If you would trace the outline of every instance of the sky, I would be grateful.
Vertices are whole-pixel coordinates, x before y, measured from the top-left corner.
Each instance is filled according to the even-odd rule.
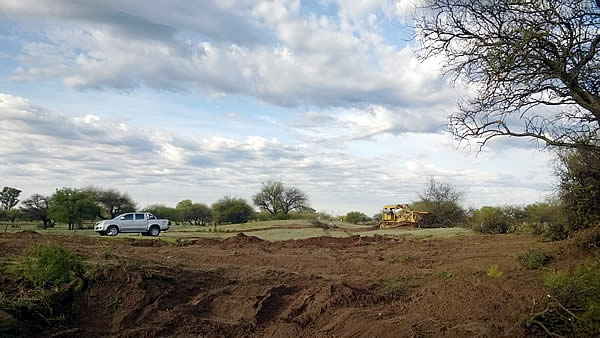
[[[507,205],[540,202],[552,193],[554,186],[552,155],[527,141],[499,138],[480,151],[476,144],[457,143],[444,129],[447,115],[456,110],[461,91],[440,73],[441,59],[418,61],[409,20],[414,0],[178,0],[166,1],[134,0],[0,0],[0,185],[23,189],[23,198],[35,193],[50,194],[57,188],[95,185],[129,193],[141,207],[158,202],[173,206],[182,199],[209,204],[226,195],[250,199],[266,180],[279,180],[306,192],[313,208],[340,215],[355,210],[373,214],[386,204],[406,203],[416,199],[430,177],[452,184],[465,193],[464,206]]]

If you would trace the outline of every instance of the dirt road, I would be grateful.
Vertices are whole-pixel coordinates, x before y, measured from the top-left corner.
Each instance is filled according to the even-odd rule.
[[[0,251],[8,258],[15,257],[32,244],[59,240],[95,265],[96,272],[83,291],[70,293],[61,299],[59,309],[69,317],[61,327],[49,330],[33,322],[23,323],[22,333],[27,335],[90,336],[114,335],[126,337],[153,336],[253,336],[286,337],[296,336],[341,337],[518,336],[530,334],[523,325],[532,312],[542,307],[545,295],[540,283],[541,272],[521,269],[514,257],[532,247],[548,247],[554,244],[540,242],[536,237],[511,235],[495,236],[480,235],[447,239],[430,239],[371,237],[328,238],[324,237],[293,241],[268,242],[241,234],[225,240],[206,239],[183,242],[176,246],[153,240],[116,240],[74,236],[47,236],[29,232],[0,235]],[[485,273],[491,265],[496,265],[503,274],[495,279]],[[14,280],[0,278],[4,290],[18,287]]]

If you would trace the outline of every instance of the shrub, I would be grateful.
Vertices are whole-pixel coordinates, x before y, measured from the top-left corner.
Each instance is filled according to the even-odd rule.
[[[247,202],[247,201],[241,198],[232,198],[228,196],[225,197],[216,202],[212,205],[214,220],[219,223],[246,223],[254,217],[254,210]]]
[[[552,256],[544,251],[543,249],[539,248],[531,249],[526,252],[527,253],[522,254],[517,257],[518,262],[524,267],[531,270],[535,269],[539,269],[547,264],[552,260]]]
[[[575,235],[574,240],[576,246],[580,248],[585,250],[589,250],[593,249],[600,248],[600,226],[595,226],[595,227],[587,230],[581,231]]]
[[[566,150],[557,153],[558,157],[557,165],[555,169],[555,173],[560,182],[558,189],[560,199],[565,212],[566,224],[567,229],[571,232],[576,231],[598,224],[600,221],[600,152],[582,149]]]
[[[510,225],[510,220],[501,208],[485,206],[480,209],[473,212],[470,220],[471,228],[476,231],[484,233],[497,234],[508,232]]]
[[[550,304],[545,310],[533,316],[529,326],[537,324],[549,334],[565,336],[596,336],[600,330],[600,263],[588,266],[581,266],[573,271],[550,271],[545,274],[544,281],[549,290]]]
[[[390,280],[380,280],[370,285],[369,289],[374,290],[387,295],[398,297],[405,295],[407,290],[405,280],[406,278],[398,277]]]
[[[495,278],[502,276],[503,272],[499,270],[499,269],[498,265],[491,265],[488,269],[486,274],[490,277]]]
[[[16,271],[20,272],[24,278],[29,280],[39,287],[50,286],[54,286],[70,282],[74,278],[83,276],[83,266],[81,258],[59,243],[52,243],[44,246],[35,246],[29,249],[17,264]]]
[[[460,191],[452,184],[445,182],[440,182],[433,178],[429,179],[423,192],[419,194],[419,200],[411,204],[410,208],[416,211],[422,211],[431,213],[432,221],[436,225],[449,227],[464,224],[466,217],[466,210],[459,205],[464,197],[464,192]]]
[[[349,223],[356,224],[360,222],[364,222],[368,220],[368,217],[363,213],[356,211],[352,211],[347,214],[344,218],[345,221]]]

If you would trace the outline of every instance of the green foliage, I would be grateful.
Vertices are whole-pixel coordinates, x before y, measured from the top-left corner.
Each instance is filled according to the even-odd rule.
[[[443,280],[448,280],[453,278],[454,276],[451,272],[447,271],[442,271],[438,273],[438,276]]]
[[[544,281],[549,290],[549,295],[552,301],[546,310],[534,316],[532,323],[542,325],[549,331],[562,336],[596,336],[600,330],[600,264],[586,266],[581,266],[573,271],[550,271],[545,274]]]
[[[496,234],[507,233],[510,227],[510,219],[501,208],[485,206],[478,210],[474,211],[469,221],[471,228],[476,231],[484,233]]]
[[[294,187],[287,187],[280,181],[268,181],[262,183],[261,191],[254,195],[252,199],[255,206],[256,206],[262,211],[268,212],[275,219],[287,219],[290,212],[294,210],[299,211],[303,211],[306,209],[314,210],[308,207],[309,201],[307,195],[299,189]]]
[[[99,211],[90,193],[70,188],[57,189],[50,199],[50,206],[48,212],[51,218],[68,224],[71,231],[75,225],[80,225],[84,219],[94,219]]]
[[[317,219],[319,215],[314,209],[310,208],[306,208],[306,209],[299,211],[291,211],[288,215],[287,219],[293,219],[312,220]]]
[[[273,220],[273,216],[269,213],[265,211],[259,211],[261,212],[256,212],[255,215],[254,219],[257,221],[261,222],[264,221],[268,221]]]
[[[51,221],[48,215],[49,203],[49,198],[38,194],[34,194],[28,199],[23,201],[22,204],[21,210],[26,218],[31,220],[42,221],[44,229],[48,227]]]
[[[225,223],[246,223],[254,217],[254,210],[247,202],[247,201],[241,198],[233,198],[226,196],[213,204],[212,207],[213,216],[215,221],[220,224]]]
[[[35,246],[31,248],[23,255],[14,270],[19,273],[25,278],[29,280],[39,287],[51,286],[55,286],[70,282],[74,278],[82,276],[84,270],[81,258],[61,244],[57,243],[53,243],[43,246]]]
[[[175,222],[181,221],[179,219],[177,209],[169,207],[163,204],[154,204],[150,205],[143,209],[143,211],[151,213],[158,218],[169,219]]]
[[[552,255],[546,253],[543,249],[539,248],[529,249],[526,253],[521,254],[517,258],[518,262],[527,269],[532,270],[542,268],[552,260]]]
[[[349,223],[356,224],[360,223],[361,222],[365,222],[369,220],[368,216],[361,212],[355,211],[354,211],[347,213],[347,214],[344,218],[345,221]]]
[[[600,248],[600,225],[599,225],[589,229],[584,230],[577,233],[574,238],[575,245],[580,248],[586,250],[591,250]]]
[[[464,193],[456,189],[451,183],[439,182],[432,177],[428,182],[423,192],[419,195],[420,200],[412,203],[409,207],[413,210],[418,211],[423,211],[431,213],[433,223],[439,226],[446,226],[450,227],[459,225],[464,223],[466,219],[466,211],[460,205],[460,201],[464,198]]]
[[[18,189],[10,187],[4,187],[2,191],[0,191],[0,207],[6,211],[10,210],[18,204],[19,200],[19,196],[22,191]]]
[[[600,223],[600,152],[577,149],[579,150],[562,151],[558,153],[558,164],[556,168],[556,174],[560,180],[559,189],[559,196],[565,210],[567,230],[571,232],[592,226]]]
[[[5,219],[9,221],[14,223],[17,220],[19,220],[23,218],[23,213],[20,209],[15,208],[5,211],[4,216],[5,214]]]
[[[82,192],[87,193],[90,198],[98,204],[98,211],[112,219],[121,214],[129,212],[135,212],[137,209],[137,205],[127,193],[122,193],[113,189],[104,190],[96,187],[88,187],[82,189]]]
[[[487,275],[488,276],[492,278],[497,278],[501,276],[502,276],[503,272],[499,270],[499,269],[498,265],[491,265],[488,269],[486,273]]]
[[[370,285],[369,289],[377,291],[384,294],[396,297],[404,296],[407,291],[407,287],[405,278],[401,277],[397,277],[390,280],[380,280]]]
[[[177,203],[175,210],[174,220],[182,222],[187,222],[190,224],[200,225],[204,225],[212,220],[212,211],[209,207],[204,204],[198,203],[194,203],[188,199],[187,200],[183,200]]]

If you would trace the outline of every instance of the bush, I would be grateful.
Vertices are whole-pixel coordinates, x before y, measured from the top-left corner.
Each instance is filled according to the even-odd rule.
[[[16,269],[25,278],[29,280],[39,287],[50,286],[55,286],[70,282],[73,278],[82,276],[84,271],[81,258],[59,243],[52,243],[45,246],[35,246],[29,249],[17,264]]]
[[[563,151],[558,153],[558,165],[555,172],[560,181],[559,188],[559,193],[560,199],[565,210],[567,228],[570,232],[577,231],[600,223],[600,152],[581,149]]]
[[[599,225],[589,229],[580,232],[575,235],[574,240],[575,245],[581,249],[588,250],[600,248],[600,225]]]
[[[544,281],[549,290],[549,296],[552,300],[547,308],[540,313],[533,316],[530,325],[537,325],[541,327],[549,334],[565,336],[596,336],[600,330],[600,263],[589,266],[581,266],[574,271],[551,271],[545,274]]]
[[[368,218],[365,214],[357,211],[352,211],[347,214],[344,218],[345,221],[349,223],[356,224],[360,222],[365,222],[369,219]]]
[[[247,202],[247,201],[241,198],[233,198],[226,196],[212,205],[214,220],[220,224],[223,223],[246,223],[254,217],[255,211]]]
[[[508,217],[501,208],[487,206],[481,207],[481,209],[474,211],[470,219],[471,228],[476,231],[484,233],[496,234],[507,233],[510,227],[510,221]]]
[[[530,270],[538,269],[546,265],[552,260],[552,256],[544,251],[544,250],[540,248],[530,249],[525,253],[517,257],[518,262],[524,267]]]
[[[423,193],[419,194],[420,200],[411,204],[410,208],[416,211],[422,211],[431,213],[432,217],[432,222],[437,225],[450,227],[464,224],[466,220],[466,210],[459,205],[464,196],[464,192],[460,191],[450,183],[438,182],[432,177],[426,185]]]

